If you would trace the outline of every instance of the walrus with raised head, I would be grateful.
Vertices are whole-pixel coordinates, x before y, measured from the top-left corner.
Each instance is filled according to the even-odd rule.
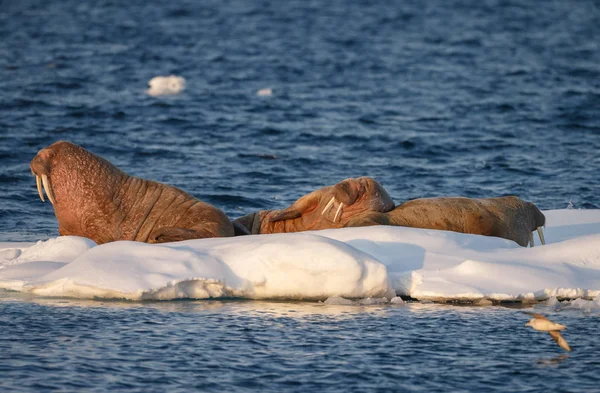
[[[394,204],[387,192],[377,181],[369,177],[347,179],[331,186],[324,187],[302,197],[284,210],[266,210],[250,214],[234,220],[234,224],[246,227],[251,234],[263,234],[296,232],[344,227],[349,219],[367,212],[388,212],[394,208]]]
[[[234,236],[233,224],[222,211],[212,205],[201,201],[179,189],[165,184],[130,176],[106,160],[73,143],[59,141],[39,151],[29,165],[35,177],[40,198],[44,201],[43,190],[53,206],[59,226],[59,235],[73,235],[87,237],[99,244],[120,240],[128,240],[152,243],[158,243],[200,238]]]
[[[444,230],[472,234],[499,237],[511,240],[525,247],[529,244],[533,247],[533,231],[537,230],[542,244],[546,244],[541,226],[545,226],[545,215],[532,203],[524,201],[514,196],[507,197],[474,199],[461,197],[415,199],[399,205],[393,210],[386,213],[368,212],[355,216],[346,223],[346,227],[358,227],[374,225],[387,225]]]

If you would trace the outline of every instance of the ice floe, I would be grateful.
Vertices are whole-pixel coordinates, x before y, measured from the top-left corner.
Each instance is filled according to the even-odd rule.
[[[265,88],[258,90],[257,93],[258,96],[270,96],[273,94],[273,90],[270,88]]]
[[[169,95],[174,95],[179,93],[185,89],[186,85],[185,79],[183,77],[172,75],[168,76],[157,76],[153,78],[148,82],[149,88],[146,93],[152,96]]]
[[[600,296],[598,296],[593,300],[587,300],[582,298],[578,298],[570,300],[559,301],[556,297],[553,296],[547,300],[546,305],[547,307],[554,308],[558,310],[573,309],[579,309],[589,313],[592,312],[600,313]]]
[[[547,245],[525,248],[504,239],[432,230],[386,226],[328,230],[293,234],[259,235],[231,238],[203,239],[157,245],[123,241],[98,245],[88,239],[76,237],[60,237],[36,243],[0,243],[0,288],[47,296],[67,296],[83,298],[110,298],[166,300],[180,298],[217,298],[228,297],[321,300],[329,304],[365,305],[402,302],[399,295],[424,300],[464,300],[487,304],[491,301],[536,301],[550,299],[580,299],[582,309],[598,307],[600,288],[600,210],[564,210],[544,211],[547,218],[546,237]]]

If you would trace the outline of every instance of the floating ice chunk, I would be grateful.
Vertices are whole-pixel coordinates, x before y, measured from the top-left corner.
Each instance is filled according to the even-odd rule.
[[[273,92],[271,88],[264,88],[259,90],[258,89],[257,94],[259,96],[271,96]]]
[[[599,300],[555,304],[560,308],[600,309],[600,210],[564,210],[544,211],[549,222],[546,229],[548,245],[525,249],[508,240],[450,232],[386,226],[336,229],[306,233],[262,235],[214,239],[201,239],[157,245],[134,242],[116,242],[98,246],[85,238],[61,237],[38,243],[0,243],[0,287],[50,296],[63,296],[141,299],[159,299],[223,297],[268,298],[316,300],[330,298],[329,303],[371,297],[366,303],[383,296],[407,295],[422,301],[426,300],[511,301],[535,302],[550,299],[550,305],[559,300],[579,298]]]
[[[146,93],[152,96],[169,95],[174,95],[179,93],[185,89],[186,85],[185,78],[173,75],[168,76],[157,76],[153,78],[148,82],[149,88]]]
[[[560,302],[561,309],[580,309],[587,313],[600,311],[600,295],[593,300],[588,300],[580,298],[568,301]]]
[[[37,276],[28,271],[23,277],[13,274],[6,276],[5,269],[0,269],[0,289],[6,281],[12,289],[14,280],[27,281],[23,291],[45,296],[65,296],[87,298],[122,298],[131,300],[226,297],[303,299],[324,299],[330,296],[339,295],[351,298],[393,296],[384,265],[370,256],[344,243],[312,234],[299,233],[251,236],[232,238],[201,239],[156,245],[127,241],[107,243],[84,251],[72,261],[51,271],[43,270]]]
[[[390,300],[390,303],[393,304],[402,305],[406,303],[401,297],[397,296]]]

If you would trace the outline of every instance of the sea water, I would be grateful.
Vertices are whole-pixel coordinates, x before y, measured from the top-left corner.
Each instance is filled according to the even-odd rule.
[[[472,391],[597,391],[600,345],[597,339],[598,312],[589,313],[577,308],[554,312],[554,307],[538,305],[536,309],[567,325],[564,335],[574,351],[568,354],[557,346],[548,334],[525,329],[524,325],[530,317],[517,308],[461,306],[430,304],[351,306],[316,303],[243,301],[113,302],[34,298],[0,292],[0,370],[2,391],[138,391],[142,392],[235,391],[255,390],[269,392],[294,391],[408,391],[423,392]]]

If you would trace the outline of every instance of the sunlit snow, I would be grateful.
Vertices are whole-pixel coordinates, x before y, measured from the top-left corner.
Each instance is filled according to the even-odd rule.
[[[538,238],[534,248],[524,248],[509,240],[450,232],[386,226],[329,230],[291,234],[259,235],[231,238],[203,239],[157,245],[123,241],[98,246],[88,238],[60,237],[36,243],[0,243],[0,288],[48,296],[66,296],[86,298],[122,298],[134,300],[153,299],[242,297],[255,299],[264,298],[319,300],[332,304],[380,304],[401,295],[423,300],[510,300],[581,299],[580,303],[567,303],[584,309],[598,307],[596,303],[588,301],[600,294],[600,210],[563,210],[544,211],[547,218],[546,235],[547,245],[541,246]],[[401,304],[401,298],[392,302]]]

